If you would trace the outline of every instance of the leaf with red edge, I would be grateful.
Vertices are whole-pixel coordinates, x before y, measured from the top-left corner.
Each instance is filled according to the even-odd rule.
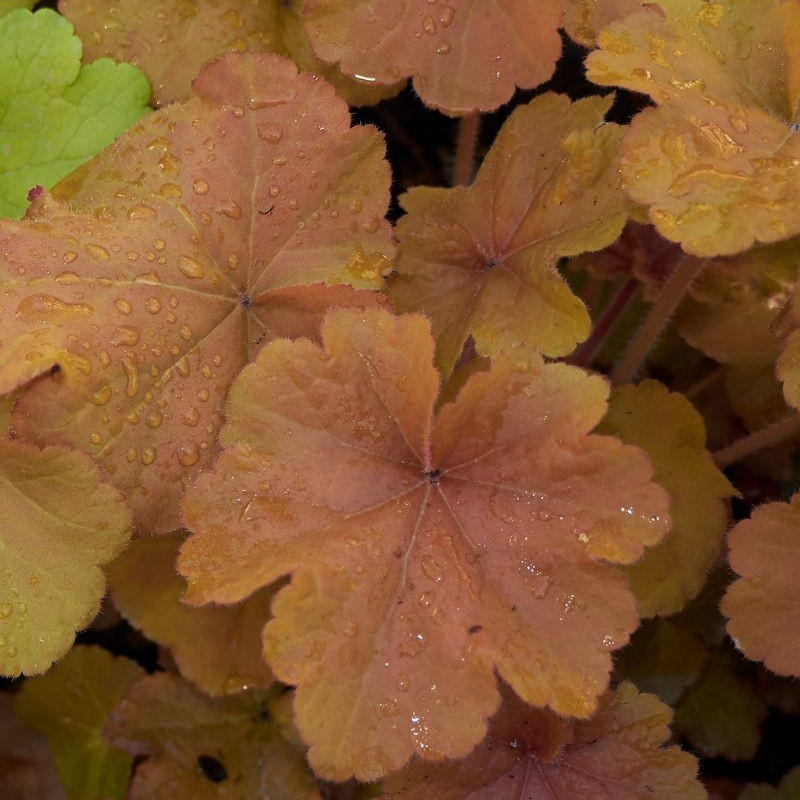
[[[186,583],[176,571],[175,562],[184,534],[176,533],[156,538],[143,537],[134,541],[126,552],[109,567],[108,574],[111,595],[115,605],[126,619],[154,642],[170,649],[180,672],[206,693],[213,696],[240,692],[248,688],[265,689],[273,682],[271,672],[262,658],[261,632],[270,616],[271,590],[262,590],[237,606],[195,608],[180,602]]]
[[[306,340],[272,342],[234,384],[226,411],[223,455],[185,496],[185,522],[194,533],[182,547],[178,569],[189,578],[188,603],[234,603],[289,572],[293,579],[276,597],[264,640],[267,658],[279,680],[298,685],[295,704],[299,732],[310,745],[310,763],[322,777],[374,779],[403,765],[414,752],[428,759],[464,756],[485,734],[485,721],[498,704],[494,668],[526,701],[577,716],[589,717],[607,683],[611,650],[622,645],[637,622],[634,601],[622,576],[608,564],[633,562],[667,530],[667,497],[650,479],[651,467],[645,454],[610,437],[589,434],[605,413],[608,387],[604,379],[563,364],[544,364],[540,357],[516,351],[495,361],[490,371],[473,374],[454,401],[433,414],[439,388],[428,322],[418,315],[395,318],[383,310],[357,311],[330,311],[323,328],[324,349]]]
[[[490,111],[510,100],[516,87],[532,89],[550,78],[561,53],[561,42],[558,32],[563,12],[558,0],[452,0],[434,5],[427,0],[306,0],[302,13],[308,36],[317,55],[324,61],[338,64],[344,73],[367,83],[388,84],[412,76],[414,88],[424,103],[456,117],[475,111]]]
[[[721,610],[728,619],[728,631],[738,648],[750,659],[764,662],[766,667],[780,674],[800,677],[800,607],[797,602],[797,575],[800,568],[800,494],[796,494],[790,503],[774,502],[755,508],[750,519],[741,522],[729,533],[729,563],[740,577],[728,589],[722,601]]]
[[[438,349],[437,359],[444,373],[448,375],[470,333],[479,352],[490,356],[521,343],[552,356],[565,355],[589,334],[590,320],[584,305],[575,297],[556,269],[557,258],[603,248],[619,236],[632,205],[618,186],[617,148],[622,129],[602,122],[611,100],[594,97],[572,103],[564,96],[547,93],[516,109],[502,128],[472,187],[440,188],[418,187],[402,196],[401,202],[407,213],[396,226],[401,249],[389,294],[400,310],[422,311],[431,319]]]
[[[213,699],[202,695],[177,676],[163,673],[145,677],[132,685],[124,698],[111,714],[105,733],[115,746],[142,759],[136,768],[128,795],[129,800],[172,800],[176,798],[246,800],[265,798],[272,800],[321,800],[313,777],[306,767],[301,748],[294,740],[288,694],[249,693],[236,697]]]
[[[646,0],[562,0],[565,13],[563,27],[572,39],[586,47],[596,47],[598,33],[610,23],[623,18],[628,14],[641,9]]]
[[[795,128],[800,110],[800,82],[796,73],[800,58],[800,40],[795,33],[800,23],[800,5],[794,0],[716,0],[659,0],[607,27],[599,36],[600,48],[587,58],[588,77],[595,82],[647,93],[659,106],[639,113],[624,140],[621,168],[625,186],[633,199],[650,207],[650,219],[667,239],[680,242],[687,252],[702,256],[733,254],[748,249],[755,241],[774,242],[800,233],[800,137]]]
[[[130,513],[120,492],[103,481],[99,470],[86,455],[59,447],[39,448],[27,442],[2,440],[0,444],[0,642],[0,676],[39,675],[71,648],[76,632],[88,624],[98,612],[105,589],[105,576],[101,568],[122,552],[130,538]]]
[[[339,70],[316,59],[304,32],[299,9],[304,0],[229,0],[225,2],[209,2],[203,0],[121,0],[59,0],[59,11],[74,24],[83,42],[87,60],[108,57],[132,63],[141,68],[151,81],[156,102],[161,105],[191,97],[191,83],[205,64],[229,51],[243,51],[276,53],[292,58],[301,70],[315,72],[331,82],[344,98],[357,105],[375,103],[397,93],[402,85],[376,87],[346,78]]]
[[[669,492],[672,529],[663,542],[647,551],[641,560],[625,568],[643,617],[674,614],[699,593],[705,583],[709,571],[719,556],[729,520],[728,498],[735,494],[735,490],[714,463],[706,447],[706,434],[703,419],[686,398],[677,393],[672,393],[660,382],[649,380],[636,385],[621,386],[611,394],[609,413],[600,427],[601,432],[616,435],[625,442],[639,446],[649,454],[654,466],[654,480]]]
[[[0,392],[44,374],[16,404],[15,427],[34,439],[72,443],[97,457],[115,484],[127,492],[140,527],[163,532],[179,526],[178,499],[187,480],[214,457],[223,399],[232,380],[266,340],[290,334],[317,335],[322,314],[331,305],[369,306],[383,303],[378,294],[326,283],[379,288],[393,252],[390,227],[382,218],[388,205],[390,176],[381,136],[371,127],[351,128],[348,108],[329,85],[275,55],[230,54],[206,67],[194,84],[195,98],[152,114],[55,190],[64,203],[38,195],[25,221],[0,223],[0,281],[7,298],[1,318]]]
[[[670,709],[652,695],[638,693],[631,683],[624,683],[614,692],[609,692],[602,698],[596,715],[588,721],[569,721],[560,719],[551,713],[528,708],[509,693],[501,709],[491,722],[487,737],[465,761],[438,765],[416,763],[385,781],[386,800],[496,800],[500,798],[579,800],[704,800],[706,793],[697,779],[697,760],[674,746],[664,746],[669,738]]]

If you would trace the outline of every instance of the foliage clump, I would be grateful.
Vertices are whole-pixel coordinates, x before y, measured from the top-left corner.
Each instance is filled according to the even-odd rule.
[[[19,800],[328,798],[633,800],[791,798],[797,785],[797,754],[777,755],[797,724],[800,666],[796,582],[800,551],[798,267],[800,263],[800,0],[304,0],[61,0],[58,11],[13,0],[0,3],[0,617],[0,675],[16,679],[0,697],[0,794]],[[454,160],[436,137],[457,132]]]

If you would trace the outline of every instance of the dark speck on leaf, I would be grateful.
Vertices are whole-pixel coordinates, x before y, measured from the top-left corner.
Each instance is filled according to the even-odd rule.
[[[214,783],[220,783],[226,780],[228,776],[227,771],[223,763],[214,757],[207,755],[201,755],[197,757],[197,764],[206,779]]]
[[[482,630],[482,625],[474,625],[470,627],[468,631],[470,635],[474,635]]]

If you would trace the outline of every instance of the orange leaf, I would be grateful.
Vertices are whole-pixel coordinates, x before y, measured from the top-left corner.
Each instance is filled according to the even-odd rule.
[[[485,735],[485,720],[498,706],[494,669],[527,701],[570,715],[589,717],[607,684],[611,650],[623,645],[637,621],[634,601],[621,574],[603,562],[630,563],[665,533],[667,498],[650,480],[651,466],[641,450],[590,432],[606,411],[607,383],[578,369],[513,352],[497,360],[489,372],[474,373],[454,401],[433,414],[439,386],[428,323],[419,315],[396,318],[384,311],[341,311],[330,312],[323,327],[324,350],[309,341],[273,341],[232,387],[223,438],[227,448],[212,471],[202,475],[185,500],[185,523],[194,533],[182,547],[178,569],[189,578],[187,601],[233,603],[290,572],[293,581],[276,595],[273,620],[265,628],[265,652],[279,680],[298,685],[295,707],[299,732],[311,746],[310,763],[323,777],[373,779],[403,765],[414,752],[428,759],[463,756]]]
[[[316,54],[325,62],[337,62],[345,74],[367,83],[387,84],[412,76],[414,88],[426,104],[454,116],[480,111],[491,111],[511,99],[515,87],[534,88],[550,78],[561,52],[558,30],[563,12],[558,0],[453,0],[433,6],[429,0],[307,0],[302,12],[308,35]]]
[[[344,98],[357,105],[374,103],[396,94],[401,86],[373,87],[344,77],[339,70],[315,58],[304,32],[298,9],[303,0],[230,0],[226,3],[185,0],[116,0],[112,3],[93,0],[60,0],[59,9],[74,25],[84,44],[84,57],[89,61],[104,57],[130,62],[140,67],[152,83],[155,102],[161,105],[191,97],[191,83],[206,63],[230,51],[269,52],[291,57],[300,69],[317,73],[330,81]]]
[[[740,577],[731,585],[722,601],[721,610],[728,619],[728,631],[738,648],[750,659],[761,661],[770,669],[780,674],[800,677],[800,614],[797,601],[797,575],[800,568],[800,494],[796,494],[790,503],[769,503],[754,510],[750,519],[739,523],[729,534],[729,563]]]
[[[0,322],[3,349],[0,364],[0,391],[8,391],[59,364],[61,373],[39,379],[17,404],[15,425],[32,438],[71,443],[96,455],[116,484],[127,492],[141,527],[164,532],[179,525],[178,499],[187,480],[214,457],[223,401],[231,380],[266,340],[290,334],[317,335],[322,313],[334,303],[362,307],[382,302],[373,294],[323,284],[349,283],[359,287],[379,287],[393,249],[389,225],[381,220],[389,201],[389,172],[380,135],[370,127],[351,128],[348,108],[323,80],[298,72],[292,63],[273,55],[231,54],[206,67],[195,83],[195,98],[151,115],[55,190],[68,205],[38,195],[25,221],[0,223],[0,281],[8,298]]]
[[[571,103],[566,97],[548,93],[515,110],[500,132],[472,188],[413,188],[400,201],[408,214],[397,225],[400,253],[390,295],[400,310],[422,311],[431,318],[438,349],[437,360],[448,375],[470,333],[480,353],[491,355],[522,343],[549,355],[565,355],[589,334],[590,320],[584,305],[574,296],[555,268],[558,257],[604,248],[619,236],[631,205],[618,185],[617,147],[621,128],[602,122],[611,101],[594,97]]]
[[[600,49],[588,56],[588,78],[603,85],[617,85],[650,95],[660,107],[647,109],[635,118],[623,144],[622,173],[627,190],[636,201],[650,206],[650,219],[667,239],[680,242],[688,253],[704,256],[736,253],[748,249],[755,241],[772,242],[800,233],[800,136],[796,131],[799,86],[796,73],[800,56],[800,40],[791,34],[800,24],[800,5],[794,0],[717,0],[660,0],[608,27],[599,36]]]
[[[124,555],[108,568],[111,595],[117,608],[128,621],[155,642],[169,648],[181,673],[209,695],[233,694],[249,688],[262,689],[272,684],[272,674],[262,658],[261,632],[268,619],[272,592],[263,589],[238,606],[195,608],[179,602],[186,584],[175,570],[175,562],[183,534],[174,534],[156,538],[140,538],[134,541]]]
[[[213,699],[199,693],[175,675],[161,673],[145,677],[133,684],[110,717],[105,732],[113,745],[143,759],[136,768],[128,795],[129,800],[173,800],[187,798],[194,800],[251,800],[268,797],[277,800],[320,800],[318,789],[305,764],[301,750],[293,741],[287,695],[272,696],[264,693],[249,693],[236,697]]]
[[[605,694],[595,717],[585,722],[567,722],[550,713],[532,710],[510,695],[492,722],[486,739],[465,761],[434,766],[417,763],[386,780],[386,800],[495,800],[499,798],[578,800],[671,800],[703,800],[707,795],[696,778],[697,763],[694,757],[673,746],[663,747],[669,737],[670,709],[652,695],[638,693],[631,683],[623,683],[616,691]]]

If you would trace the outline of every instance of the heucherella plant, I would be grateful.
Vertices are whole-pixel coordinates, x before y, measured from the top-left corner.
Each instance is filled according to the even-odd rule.
[[[800,665],[796,580],[800,556],[800,328],[798,270],[800,263],[800,0],[61,0],[56,8],[9,0],[0,5],[0,676],[0,796],[22,800],[367,800],[502,800],[745,800],[794,798],[800,761],[782,744],[796,735]]]

